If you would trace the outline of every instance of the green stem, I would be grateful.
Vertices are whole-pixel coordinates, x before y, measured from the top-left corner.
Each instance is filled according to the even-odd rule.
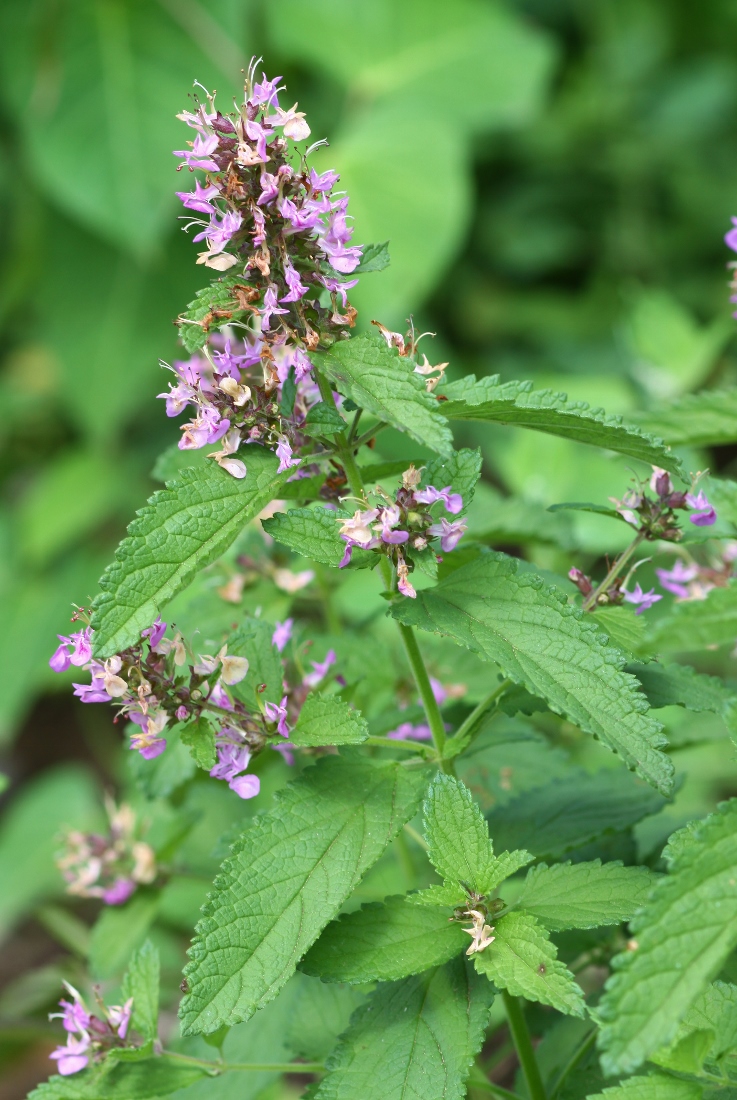
[[[468,1080],[469,1087],[473,1089],[481,1089],[505,1100],[520,1100],[517,1094],[489,1080],[486,1076],[483,1069],[475,1063],[471,1070]]]
[[[369,736],[361,743],[367,745],[371,745],[379,747],[397,749],[422,754],[426,754],[428,750],[426,746],[411,742],[375,736]]]
[[[469,735],[473,732],[474,728],[481,718],[504,693],[511,686],[512,680],[504,679],[501,684],[478,704],[471,713],[464,721],[453,736],[452,740],[460,740]]]
[[[508,1023],[519,1061],[527,1084],[530,1100],[546,1100],[545,1090],[537,1063],[529,1032],[522,1007],[518,999],[504,990],[503,997]]]
[[[363,411],[361,408],[357,409],[347,437],[349,443],[352,443],[355,439],[359,422]]]
[[[596,605],[599,595],[604,592],[631,558],[634,554],[637,548],[645,537],[645,532],[639,532],[629,547],[616,559],[603,580],[584,601],[582,605],[582,610],[587,611]]]
[[[365,432],[358,438],[353,440],[353,446],[357,449],[367,443],[378,434],[389,426],[387,422],[378,422],[375,426]]]
[[[228,1063],[217,1061],[211,1061],[190,1056],[171,1051],[164,1050],[161,1056],[222,1073],[230,1071],[243,1071],[289,1073],[322,1073],[326,1069],[323,1063]]]
[[[413,839],[424,851],[428,851],[429,847],[424,837],[415,830],[412,826],[405,822],[403,828],[407,835]]]
[[[559,1075],[552,1089],[550,1100],[555,1100],[565,1082],[571,1074],[581,1062],[594,1044],[596,1040],[597,1031],[594,1027],[591,1032],[587,1035],[573,1054]]]
[[[433,692],[429,676],[412,627],[398,622],[399,630],[412,671],[417,685],[436,751],[442,759],[446,739],[444,725],[441,713]]]

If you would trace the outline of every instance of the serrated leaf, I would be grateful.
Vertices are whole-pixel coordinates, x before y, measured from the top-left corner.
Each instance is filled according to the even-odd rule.
[[[192,760],[201,768],[209,772],[215,766],[217,759],[215,744],[215,735],[212,726],[204,718],[200,718],[195,721],[183,726],[180,734],[182,743],[188,747]]]
[[[300,965],[300,969],[323,980],[359,984],[371,981],[391,981],[403,978],[443,964],[468,949],[470,940],[460,925],[449,921],[446,911],[409,903],[405,896],[387,898],[383,904],[371,903],[330,923]]]
[[[424,378],[415,373],[411,362],[399,356],[396,349],[390,349],[380,336],[362,335],[335,344],[329,353],[312,354],[313,361],[340,392],[354,401],[356,405],[411,436],[415,440],[442,455],[450,456],[452,448],[452,434],[439,410],[437,399],[426,392]]]
[[[465,892],[461,886],[450,883],[446,883],[442,885],[434,884],[427,888],[407,896],[407,903],[412,905],[425,906],[434,906],[455,908],[466,904],[467,898]]]
[[[692,1030],[681,1038],[677,1038],[670,1046],[662,1048],[650,1055],[649,1061],[666,1069],[680,1073],[699,1074],[715,1037],[713,1030]]]
[[[475,487],[480,477],[482,461],[480,449],[462,449],[455,452],[447,459],[436,458],[427,463],[422,474],[422,486],[432,485],[436,488],[441,489],[449,485],[453,491],[463,496],[463,508],[460,514],[465,514],[473,498]],[[441,504],[441,514],[446,514]]]
[[[364,741],[368,735],[368,726],[361,714],[338,697],[312,692],[307,697],[301,711],[296,725],[290,735],[290,742],[298,747],[359,744]]]
[[[484,895],[494,887],[488,885],[494,874],[494,858],[486,821],[467,787],[458,780],[439,772],[429,787],[423,808],[425,837],[428,844],[428,856],[441,877],[446,880],[467,884],[470,889]]]
[[[315,1093],[315,1100],[354,1100],[359,1095],[369,1100],[380,1096],[382,1100],[425,1100],[430,1097],[446,1100],[461,1100],[465,1095],[464,1084],[472,1062],[482,1043],[494,994],[490,984],[478,976],[461,957],[437,969],[396,982],[379,986],[366,1003],[354,1013],[350,1026],[328,1063],[328,1072]]]
[[[274,810],[256,819],[232,848],[232,855],[225,861],[196,932],[185,974],[190,988],[179,1008],[185,1033],[213,1031],[248,1018],[275,997],[296,967],[298,962],[405,821],[414,815],[427,781],[424,773],[394,764],[379,765],[326,756],[278,794]]]
[[[645,817],[659,812],[666,804],[666,800],[650,787],[639,781],[622,769],[607,770],[591,775],[579,769],[572,769],[570,775],[525,793],[487,815],[491,835],[497,845],[512,849],[525,848],[538,857],[556,859],[603,836],[614,834],[630,827]]]
[[[649,901],[630,926],[638,947],[615,958],[616,972],[609,980],[600,1007],[603,1024],[600,1036],[603,1069],[609,1073],[634,1071],[653,1051],[673,1040],[680,1022],[737,944],[737,801],[732,800],[691,830],[673,862],[669,874],[658,883]]]
[[[564,1014],[583,1016],[584,1006],[583,994],[567,967],[557,959],[557,950],[543,927],[530,914],[511,912],[494,923],[494,941],[482,951],[473,956],[476,969],[510,994],[551,1006]]]
[[[639,679],[651,706],[656,708],[674,705],[681,706],[695,713],[710,712],[721,715],[730,726],[734,725],[737,696],[718,678],[700,673],[688,665],[652,662],[646,665],[630,665],[627,670]]]
[[[616,924],[629,920],[645,902],[656,878],[648,869],[641,867],[626,867],[616,861],[602,865],[600,859],[590,862],[557,864],[550,867],[543,863],[529,870],[522,891],[514,906],[533,915],[550,931],[578,928],[583,929]]]
[[[533,391],[533,382],[512,381],[501,384],[498,375],[476,379],[473,374],[445,386],[443,394],[449,399],[441,404],[443,415],[452,420],[479,420],[523,427],[615,451],[677,473],[681,463],[661,440],[642,433],[638,428],[625,424],[619,416],[608,415],[601,409],[591,409],[586,402],[568,401],[566,395],[548,390]]]
[[[509,678],[546,700],[549,708],[598,738],[656,788],[666,793],[673,789],[673,762],[660,750],[665,743],[661,725],[647,713],[647,703],[638,689],[638,681],[623,672],[624,659],[590,619],[568,604],[564,595],[531,573],[517,574],[517,562],[502,554],[486,550],[480,557],[457,570],[433,589],[419,591],[415,600],[404,599],[391,605],[391,614],[401,622],[447,636],[500,667]]]
[[[288,1014],[288,1024],[284,1038],[288,1050],[309,1060],[323,1060],[327,1058],[335,1046],[341,1034],[347,1029],[351,1015],[364,1000],[364,993],[349,985],[324,982],[301,975],[296,975],[296,1003]],[[251,1029],[257,1021],[253,1020],[247,1027]]]
[[[737,585],[733,584],[728,587],[717,587],[711,590],[703,600],[687,600],[674,604],[669,614],[662,617],[654,624],[646,640],[647,647],[650,652],[693,652],[707,647],[733,643],[737,633]]]
[[[646,431],[656,434],[672,445],[718,445],[737,441],[737,389],[720,391],[711,390],[683,396],[668,406],[660,406],[655,410],[629,413],[627,418]]]
[[[361,260],[358,266],[354,271],[354,274],[363,274],[371,272],[378,272],[386,269],[390,265],[389,244],[389,240],[381,243],[371,244],[363,246]]]
[[[123,978],[121,991],[123,1002],[129,998],[133,999],[131,1027],[141,1035],[144,1040],[151,1040],[157,1037],[158,1020],[160,967],[158,951],[148,939],[133,955]]]
[[[304,421],[300,428],[303,433],[312,436],[332,436],[347,429],[346,423],[334,406],[325,402],[319,402],[310,408]]]
[[[710,1060],[717,1060],[726,1053],[737,1051],[737,986],[716,980],[696,1000],[686,1015],[678,1030],[677,1041],[682,1039],[693,1031],[710,1031],[714,1035],[709,1050]]]
[[[189,352],[194,352],[205,345],[209,332],[231,322],[234,316],[243,313],[237,293],[238,287],[247,292],[250,288],[243,276],[232,274],[219,279],[197,292],[194,300],[188,304],[187,309],[178,320],[180,336],[185,347]],[[218,318],[213,317],[213,311],[217,311],[221,314]]]
[[[111,656],[139,640],[141,631],[151,625],[164,605],[187,585],[196,572],[217,558],[230,544],[239,532],[276,494],[287,473],[277,474],[277,460],[271,452],[251,445],[244,456],[249,471],[245,479],[234,478],[214,464],[204,470],[183,470],[173,485],[155,493],[130,526],[128,536],[118,547],[115,560],[107,569],[100,581],[102,591],[93,604],[94,647],[97,657]]]
[[[703,1094],[703,1090],[700,1084],[657,1073],[644,1076],[637,1076],[590,1096],[586,1100],[700,1100]]]
[[[159,1097],[187,1087],[206,1075],[206,1069],[200,1066],[177,1063],[162,1057],[156,1057],[131,1063],[116,1062],[84,1070],[72,1076],[55,1076],[29,1094],[28,1100],[155,1100]]]
[[[295,552],[309,558],[314,561],[337,568],[345,552],[346,544],[339,536],[337,520],[341,518],[341,513],[321,507],[291,509],[286,513],[279,512],[262,522],[263,529],[272,537]]]
[[[283,692],[283,683],[284,671],[280,654],[272,642],[274,626],[261,618],[247,617],[236,631],[227,638],[228,654],[248,658],[249,666],[246,677],[232,688],[233,694],[248,706],[253,708],[258,697],[265,702],[279,703]]]
[[[592,614],[597,625],[607,634],[611,641],[623,654],[629,662],[646,661],[650,658],[644,655],[645,646],[646,626],[643,617],[635,614],[631,608],[622,606],[597,608]]]

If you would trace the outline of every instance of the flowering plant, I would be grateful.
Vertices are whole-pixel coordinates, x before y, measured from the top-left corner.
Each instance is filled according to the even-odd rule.
[[[55,673],[82,667],[90,678],[73,689],[83,703],[109,705],[125,723],[136,807],[109,805],[109,835],[70,833],[58,861],[71,893],[103,903],[98,929],[133,927],[122,1006],[90,1014],[80,993],[61,1003],[68,1040],[52,1054],[61,1076],[37,1097],[163,1096],[232,1071],[311,1074],[314,1098],[459,1096],[468,1087],[510,1097],[477,1059],[488,1030],[502,1026],[491,1006],[499,996],[530,1098],[576,1096],[579,1069],[597,1091],[607,1074],[624,1080],[611,1097],[693,1097],[737,1083],[733,985],[714,981],[737,943],[737,802],[672,834],[662,857],[638,861],[632,828],[673,801],[677,775],[656,709],[673,705],[715,713],[734,732],[735,697],[729,685],[663,660],[712,594],[730,597],[735,547],[728,484],[685,472],[680,457],[656,435],[526,383],[448,376],[449,363],[431,364],[412,325],[404,335],[381,324],[352,336],[358,315],[347,297],[360,277],[387,265],[386,245],[357,245],[336,170],[314,167],[305,114],[279,103],[285,89],[251,65],[236,112],[225,115],[208,92],[180,115],[193,137],[176,155],[195,185],[178,193],[212,281],[177,319],[186,357],[172,363],[165,412],[192,416],[159,464],[166,482],[135,518],[90,608],[80,608],[49,662]],[[506,423],[603,448],[638,462],[635,484],[610,504],[557,504],[602,514],[635,530],[598,581],[575,565],[555,582],[471,536],[494,518],[474,500],[481,469],[480,451],[454,447],[451,422]],[[151,941],[139,946],[160,911],[176,920],[178,874],[191,872],[190,835],[214,800],[233,824],[222,841],[224,860],[198,918],[181,989],[181,1038],[158,1034],[158,957]],[[243,1061],[251,1017],[263,1009],[281,1034],[300,996],[320,1021],[318,1039],[283,1038],[289,1059]],[[527,1026],[541,1026],[526,1000],[560,1028],[569,1054],[553,1071],[534,1051]],[[633,560],[644,542],[677,560],[654,571],[661,592],[631,580],[651,559]],[[620,758],[601,770],[585,766],[589,736]],[[396,434],[376,462],[376,441]],[[294,573],[293,559],[308,558],[311,567]],[[210,1059],[199,1035],[222,1052]]]

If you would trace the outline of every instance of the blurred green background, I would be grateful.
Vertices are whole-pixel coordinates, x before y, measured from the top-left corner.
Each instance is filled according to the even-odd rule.
[[[240,72],[252,54],[262,54],[268,75],[285,74],[287,106],[297,98],[317,138],[331,141],[317,159],[339,169],[350,196],[358,242],[390,240],[392,265],[383,275],[364,277],[353,298],[365,327],[373,317],[400,328],[412,312],[417,327],[438,333],[429,357],[451,361],[451,370],[529,377],[617,413],[658,403],[684,391],[737,382],[737,354],[726,284],[724,233],[737,206],[737,8],[726,0],[516,0],[56,0],[4,0],[0,8],[0,407],[0,600],[0,735],[6,751],[4,770],[17,785],[63,762],[86,759],[103,776],[114,742],[108,718],[60,693],[46,664],[57,634],[67,628],[71,601],[88,602],[126,524],[154,487],[150,472],[156,455],[179,434],[154,396],[166,386],[157,360],[176,357],[174,318],[204,280],[180,226],[174,190],[186,188],[170,152],[189,136],[174,114],[186,106],[193,79],[218,90],[222,110],[240,90]],[[465,439],[483,445],[487,480],[498,490],[542,503],[622,493],[624,466],[551,437],[486,429]],[[0,842],[34,846],[39,859],[49,859],[47,828],[34,840],[31,808],[21,824],[14,815]],[[578,545],[592,554],[615,548],[610,527],[576,516]],[[93,790],[81,771],[69,770],[55,794],[60,806],[92,804]],[[29,900],[21,896],[5,917],[9,926]],[[724,448],[715,464],[728,471],[734,456]]]

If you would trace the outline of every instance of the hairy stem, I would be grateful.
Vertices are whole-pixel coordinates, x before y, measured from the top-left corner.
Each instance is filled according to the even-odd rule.
[[[616,559],[603,580],[590,594],[584,601],[582,605],[582,610],[587,611],[594,607],[600,594],[605,591],[618,574],[631,558],[634,554],[637,548],[645,537],[644,532],[638,532],[635,538],[628,548]]]
[[[527,1084],[530,1100],[546,1100],[545,1090],[537,1063],[529,1032],[520,1001],[504,990],[503,997],[509,1027],[520,1064]]]

